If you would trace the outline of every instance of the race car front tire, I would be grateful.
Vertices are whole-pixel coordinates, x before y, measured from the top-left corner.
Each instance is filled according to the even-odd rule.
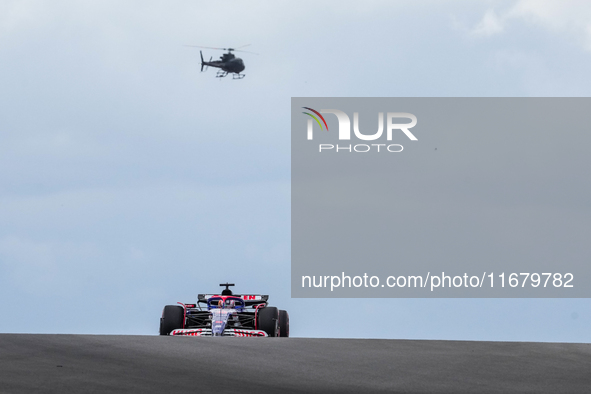
[[[257,323],[258,329],[265,331],[269,337],[276,337],[278,333],[279,310],[275,307],[264,307],[258,311],[257,319]]]
[[[289,316],[286,310],[279,310],[279,336],[282,337],[289,337]]]
[[[180,306],[174,305],[168,305],[164,308],[160,324],[160,335],[169,335],[171,331],[176,329],[183,328],[184,318],[184,308]]]

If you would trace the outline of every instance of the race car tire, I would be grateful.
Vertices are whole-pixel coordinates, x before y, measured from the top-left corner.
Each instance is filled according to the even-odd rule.
[[[279,310],[279,336],[282,337],[289,337],[289,316],[286,310]]]
[[[265,331],[269,337],[276,337],[278,333],[279,312],[276,307],[264,307],[258,311],[257,320],[257,325],[258,329]]]
[[[184,308],[180,306],[174,305],[168,305],[164,307],[162,317],[160,323],[160,335],[169,335],[171,331],[176,329],[183,328],[184,318]]]

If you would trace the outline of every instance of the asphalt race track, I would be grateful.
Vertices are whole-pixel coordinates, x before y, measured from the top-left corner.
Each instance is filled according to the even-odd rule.
[[[0,334],[0,393],[199,393],[204,392],[227,393],[381,393],[486,393],[490,392],[573,393],[591,392],[591,344],[443,341],[280,338],[206,338],[182,337]]]

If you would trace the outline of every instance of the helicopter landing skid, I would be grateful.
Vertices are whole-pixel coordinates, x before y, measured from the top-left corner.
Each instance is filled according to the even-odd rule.
[[[221,78],[226,77],[229,73],[225,71],[219,71],[215,74],[217,78]],[[233,73],[232,76],[233,78],[231,79],[243,79],[245,76],[245,74]]]

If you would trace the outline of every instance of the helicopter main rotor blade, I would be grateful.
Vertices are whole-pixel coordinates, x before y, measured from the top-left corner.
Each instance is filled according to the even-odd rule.
[[[239,52],[249,53],[252,54],[259,55],[259,53],[257,53],[249,51],[235,49],[232,51]]]
[[[211,47],[203,46],[189,45],[185,45],[183,46],[190,47],[203,48],[207,49],[222,50],[226,50],[232,52],[232,51],[248,53],[259,55],[258,53],[242,50],[241,50],[237,48],[242,48],[248,46],[252,45],[251,44],[247,44],[236,48],[225,48]]]
[[[189,45],[185,45],[183,46],[190,47],[203,48],[207,49],[224,50],[234,50],[231,48],[223,48],[211,47],[203,46]]]

